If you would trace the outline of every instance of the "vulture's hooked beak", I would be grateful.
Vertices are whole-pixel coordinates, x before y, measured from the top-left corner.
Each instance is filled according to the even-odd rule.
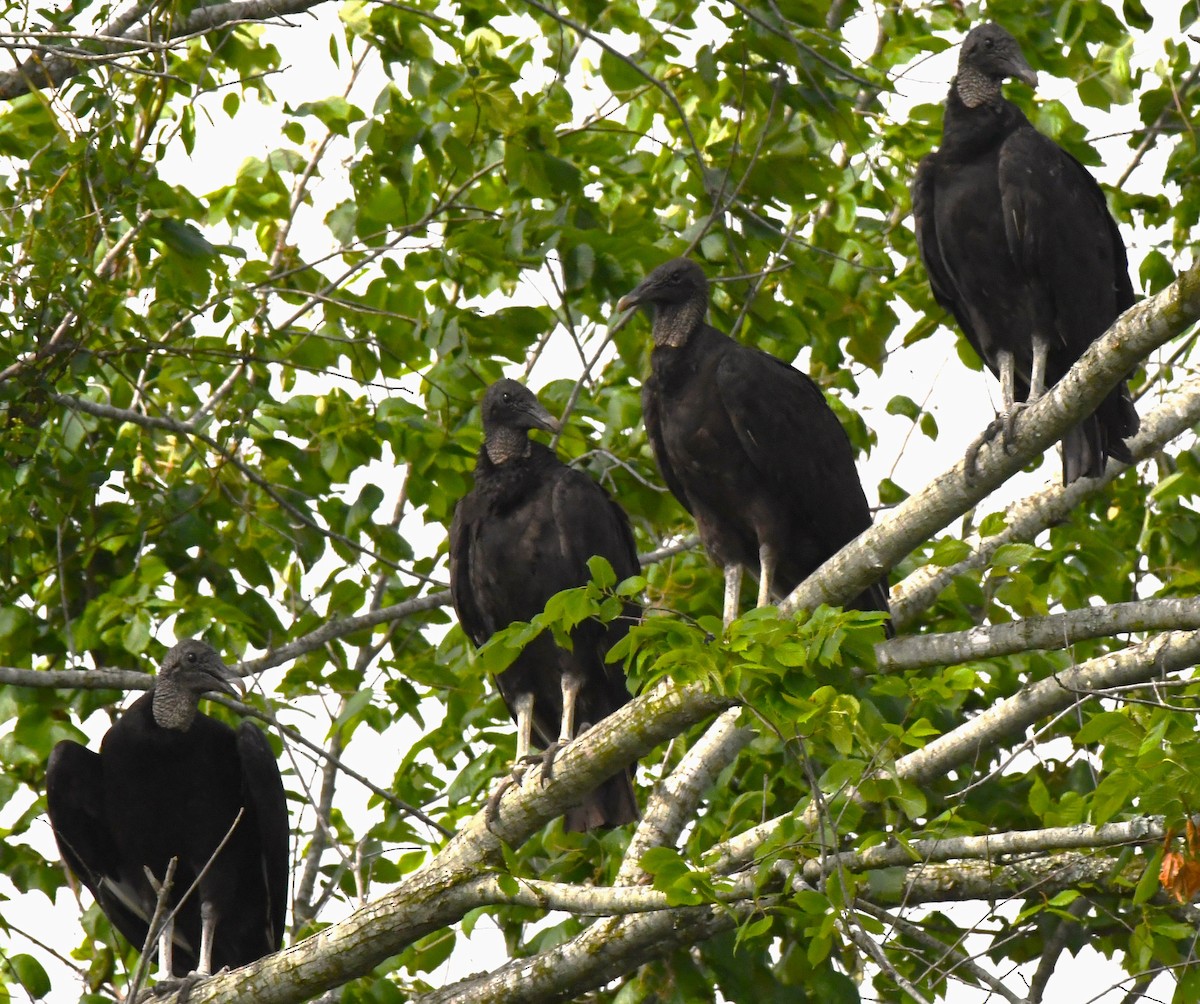
[[[205,666],[201,673],[203,677],[204,693],[222,693],[239,699],[244,696],[245,690],[244,685],[240,677],[236,676],[224,663],[220,663],[218,667]]]
[[[560,422],[536,400],[529,403],[525,410],[532,428],[539,428],[557,435],[561,431],[562,427]]]
[[[641,286],[627,294],[620,299],[617,304],[617,312],[622,313],[628,310],[633,309],[641,305],[642,301],[640,297]]]
[[[1022,54],[1018,54],[1010,59],[1010,69],[1012,77],[1028,85],[1032,88],[1036,88],[1037,82],[1037,74],[1029,65]]]

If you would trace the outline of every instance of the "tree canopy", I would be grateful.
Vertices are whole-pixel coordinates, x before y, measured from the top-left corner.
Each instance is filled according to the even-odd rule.
[[[1200,383],[1192,362],[1200,298],[1195,3],[1178,12],[1096,0],[951,4],[587,2],[233,0],[209,5],[28,4],[2,36],[13,67],[0,73],[0,703],[0,872],[12,907],[51,899],[77,913],[45,819],[45,761],[59,739],[96,740],[177,637],[203,636],[251,686],[246,705],[211,712],[259,716],[280,754],[291,814],[293,874],[288,949],[193,990],[192,1001],[552,1001],[604,991],[618,1001],[936,1001],[966,983],[1009,1001],[1065,998],[1061,962],[1086,944],[1109,958],[1131,1002],[1161,973],[1180,1003],[1200,998],[1192,906],[1200,849],[1186,821],[1200,807],[1198,534]],[[1008,89],[1034,123],[1097,174],[1129,247],[1138,303],[1018,424],[1012,451],[986,446],[968,483],[961,452],[980,429],[960,428],[928,369],[942,361],[984,425],[991,384],[932,295],[916,254],[907,190],[918,160],[936,146],[955,42],[985,16],[1014,33],[1040,80]],[[613,307],[655,264],[687,253],[714,279],[710,323],[805,369],[827,394],[858,453],[876,524],[780,604],[721,627],[721,578],[656,472],[638,404],[651,344],[646,322],[621,323]],[[502,374],[527,379],[565,426],[556,451],[600,480],[632,516],[644,574],[621,585],[608,568],[476,653],[448,611],[445,534],[480,447],[479,393]],[[482,807],[514,751],[513,729],[490,679],[538,629],[563,636],[586,615],[611,616],[635,593],[650,612],[617,651],[640,695],[558,756],[552,782],[509,789],[489,830]],[[11,996],[102,1001],[123,995],[139,963],[84,893],[82,924],[65,936],[0,920],[0,982]],[[1142,428],[1129,444],[1136,462],[1062,488],[1052,445],[1129,373]],[[562,808],[636,758],[644,820],[601,835],[564,834]],[[890,566],[897,639],[885,641],[876,615],[838,609],[878,575]],[[455,948],[482,929],[499,930],[508,955],[444,975]],[[225,165],[248,135],[253,155]]]

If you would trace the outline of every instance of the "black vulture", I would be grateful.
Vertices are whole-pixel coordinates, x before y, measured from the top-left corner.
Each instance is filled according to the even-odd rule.
[[[936,300],[954,316],[973,348],[1001,381],[1004,413],[969,450],[967,471],[972,474],[978,446],[1002,429],[1007,440],[1020,409],[1062,378],[1068,369],[1134,300],[1124,245],[1097,182],[1076,159],[1035,129],[1022,112],[1002,95],[1002,82],[1011,76],[1033,86],[1037,80],[1014,38],[1000,26],[988,23],[975,27],[962,42],[957,71],[946,101],[941,148],[921,160],[911,189],[917,242]],[[1103,473],[1107,455],[1130,464],[1133,459],[1124,440],[1136,433],[1140,423],[1124,381],[1092,413],[1062,439],[1064,484]]]
[[[620,580],[640,573],[635,544],[627,515],[591,477],[560,462],[551,449],[528,438],[529,429],[559,430],[559,424],[525,386],[504,378],[488,388],[481,407],[485,441],[478,455],[472,490],[457,504],[450,532],[450,592],[464,632],[477,647],[509,624],[534,618],[556,592],[586,584],[592,578],[586,562],[597,554],[607,559]],[[547,751],[542,758],[549,770],[555,750],[631,700],[621,666],[604,661],[608,649],[625,635],[641,609],[630,600],[620,617],[606,625],[589,619],[572,630],[572,651],[557,646],[548,631],[538,636],[497,679],[498,688],[517,725],[517,763],[528,760],[531,745]],[[609,778],[579,805],[567,810],[564,826],[568,831],[617,826],[639,818],[630,766]]]
[[[694,517],[706,550],[727,571],[726,619],[735,615],[742,567],[760,569],[759,606],[787,594],[833,554],[871,525],[871,513],[856,470],[850,439],[817,386],[804,374],[767,352],[741,345],[705,322],[709,288],[701,267],[682,257],[656,267],[635,290],[620,300],[618,310],[647,306],[654,312],[651,373],[642,390],[645,426],[662,475],[673,494]],[[886,584],[881,580],[862,592],[850,605],[863,610],[888,610]]]
[[[173,857],[178,862],[166,906],[175,907],[207,866],[197,885],[159,939],[159,974],[180,976],[245,965],[281,948],[289,873],[289,826],[284,790],[275,757],[262,731],[247,720],[236,730],[197,711],[201,695],[214,692],[234,694],[233,676],[209,644],[192,639],[179,642],[168,652],[152,688],[129,707],[106,733],[98,754],[71,740],[60,741],[51,753],[46,774],[49,817],[63,860],[93,895],[115,928],[139,950],[145,942],[158,897],[145,872],[147,868],[160,884]],[[228,840],[214,860],[213,854],[229,833]]]

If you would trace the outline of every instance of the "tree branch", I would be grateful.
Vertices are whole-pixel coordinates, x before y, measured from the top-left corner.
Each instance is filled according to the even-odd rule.
[[[1154,637],[1138,645],[1088,661],[1054,676],[1029,684],[1012,697],[991,706],[962,725],[930,742],[927,746],[895,761],[888,775],[918,783],[940,776],[964,764],[979,760],[987,750],[1036,723],[1039,719],[1059,712],[1077,702],[1104,694],[1104,689],[1148,681],[1160,675],[1187,669],[1200,661],[1200,632],[1174,632]],[[709,865],[722,873],[747,865],[784,820],[798,814],[807,820],[814,814],[811,804],[756,826],[710,849]]]
[[[1167,831],[1164,816],[1151,816],[1095,826],[1085,824],[973,836],[918,840],[876,845],[862,851],[850,851],[827,855],[825,859],[813,858],[804,861],[800,873],[807,882],[816,885],[822,878],[839,870],[858,872],[971,860],[991,862],[1005,856],[1030,856],[1038,853],[1142,844],[1162,841]]]
[[[1066,648],[1080,640],[1105,637],[1136,631],[1159,630],[1200,629],[1200,598],[1158,598],[1093,607],[1040,617],[1032,617],[995,625],[975,627],[970,630],[933,635],[911,635],[894,638],[875,646],[880,671],[893,671],[955,664],[1028,651]]]
[[[642,855],[651,848],[675,843],[686,824],[694,817],[696,808],[704,794],[713,784],[718,773],[735,760],[739,752],[755,736],[752,729],[737,727],[742,708],[734,707],[723,712],[684,757],[674,771],[658,785],[648,800],[645,811],[629,843],[616,880],[618,884],[632,882],[644,875],[639,864]]]
[[[939,958],[948,957],[952,960],[952,968],[961,968],[979,983],[991,988],[993,992],[1014,1004],[1035,1004],[1019,997],[1007,988],[1001,980],[993,976],[955,946],[950,945],[927,933],[921,926],[891,912],[880,908],[859,898],[854,903],[855,909],[868,914],[901,931],[906,938],[919,943],[939,954]],[[945,970],[947,977],[951,971]]]
[[[987,565],[997,550],[1005,544],[1031,540],[1041,531],[1061,520],[1084,499],[1100,492],[1126,469],[1126,465],[1110,459],[1103,477],[1096,479],[1081,479],[1066,487],[1055,483],[1011,505],[1006,512],[1006,527],[1000,533],[984,538],[974,533],[967,541],[975,551],[962,561],[950,566],[925,566],[915,571],[893,589],[890,606],[898,631],[911,623],[921,611],[929,607],[944,588],[956,577]],[[1144,461],[1161,450],[1163,446],[1200,422],[1200,377],[1194,376],[1172,391],[1154,411],[1143,417],[1139,434],[1128,444],[1136,462]]]
[[[306,11],[325,0],[238,0],[198,7],[188,15],[172,22],[168,37],[176,39],[186,36],[211,33],[241,23],[260,22]],[[45,46],[33,54],[15,70],[0,73],[0,100],[9,100],[37,89],[56,87],[80,72],[83,61],[73,54],[54,47]],[[122,17],[101,30],[100,37],[94,38],[91,46],[96,54],[113,54],[126,52],[130,43],[146,42],[151,39],[150,27],[131,28],[123,26],[128,17]],[[153,5],[138,5],[130,10],[140,19]]]
[[[1061,918],[1052,933],[1046,940],[1037,968],[1030,982],[1027,1004],[1041,1004],[1050,978],[1055,972],[1062,953],[1065,949],[1072,930],[1078,927],[1081,919],[1089,911],[1090,903],[1088,899],[1081,896],[1068,906],[1067,911],[1069,918]]]
[[[1100,402],[1146,355],[1200,319],[1200,264],[1199,260],[1160,293],[1129,308],[1059,381],[1022,414],[1009,452],[997,441],[984,445],[978,456],[975,476],[969,483],[965,474],[965,457],[875,523],[802,582],[778,608],[784,616],[825,603],[840,605],[871,585],[919,545],[980,501],[1059,439],[1085,416],[1093,412]]]
[[[1120,889],[1126,894],[1141,876],[1145,863],[1134,858],[1117,868],[1111,857],[1075,852],[1062,854],[1023,860],[1003,865],[980,861],[928,866],[912,869],[901,887],[882,892],[878,899],[885,904],[943,903],[982,900],[993,902],[1011,898],[1050,897],[1062,891],[1092,885],[1102,889]]]

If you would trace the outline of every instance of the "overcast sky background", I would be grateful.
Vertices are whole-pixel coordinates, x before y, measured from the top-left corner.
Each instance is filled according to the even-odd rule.
[[[881,377],[864,370],[856,374],[862,391],[854,403],[880,438],[877,447],[858,463],[869,498],[874,499],[877,482],[888,476],[911,491],[956,462],[968,444],[993,417],[999,398],[998,384],[990,375],[968,371],[958,359],[954,332],[943,327],[936,336],[891,357]],[[177,144],[159,168],[163,178],[203,195],[231,181],[246,157],[264,157],[283,144],[281,113],[247,96],[233,121],[220,109],[224,91],[201,98],[193,155]],[[342,93],[353,59],[346,54],[336,5],[322,5],[292,19],[293,27],[268,29],[286,67],[269,81],[276,97],[292,106]],[[3,878],[4,921],[65,953],[80,941],[78,903],[63,889],[52,906],[39,892],[23,897]],[[301,210],[293,234],[305,259],[314,260],[333,250],[321,219],[346,193],[345,168],[353,156],[352,140],[337,139],[323,160],[311,207]],[[1075,84],[1040,74],[1037,94],[1062,101],[1089,130],[1106,167],[1093,171],[1102,180],[1115,181],[1132,155],[1121,130],[1137,124],[1082,107],[1075,97]],[[1117,1002],[1124,992],[1106,990],[1124,974],[1097,953],[1087,948],[1077,959],[1064,955],[1047,999],[1063,999],[1069,986],[1071,1001]],[[921,61],[900,77],[889,109],[901,121],[913,105],[942,100],[957,59],[957,47]],[[350,765],[385,786],[413,736],[410,724],[381,736],[359,729],[344,758]],[[495,927],[483,921],[465,949],[461,944],[435,981],[449,982],[505,959],[503,941]],[[1038,471],[1018,475],[982,505],[981,511],[994,511],[1059,477],[1058,452],[1050,451]],[[556,341],[529,377],[532,387],[582,372],[578,355],[566,336]],[[10,950],[31,952],[44,963],[54,983],[50,1004],[74,1002],[83,991],[70,970],[15,933]],[[927,440],[906,418],[885,414],[886,401],[899,392],[928,407],[942,432],[936,441]],[[336,802],[360,834],[380,815],[367,807],[369,793],[355,781],[342,779]],[[399,468],[389,459],[362,472],[347,494],[351,499],[368,479],[388,493],[379,511],[389,512],[401,487]],[[368,110],[387,78],[375,55],[368,59],[348,100]],[[330,714],[292,705],[280,710],[280,719],[320,740],[337,705],[329,701]],[[1172,25],[1165,24],[1138,43],[1133,65],[1152,69]],[[441,526],[422,528],[417,514],[403,528],[418,551],[434,552],[446,533]],[[976,922],[990,930],[988,904],[962,904],[948,911],[961,925]],[[1154,235],[1132,235],[1124,227],[1136,289],[1137,268]],[[876,31],[873,17],[859,15],[856,52],[870,53]],[[53,859],[57,854],[47,820],[35,825],[28,839]],[[578,117],[585,117],[603,96],[582,86],[574,88]],[[0,812],[0,825],[6,825],[29,806],[32,797],[24,791]],[[988,995],[956,984],[948,997],[949,1004],[977,1004]],[[373,388],[377,400],[415,388],[415,378]],[[96,714],[84,726],[96,748],[109,720]],[[494,23],[503,34],[531,34],[518,16]],[[534,304],[555,296],[532,283],[516,298]],[[320,919],[336,920],[351,908],[334,902]],[[344,55],[338,68],[328,56],[331,35]],[[629,54],[637,51],[636,37],[611,39]],[[296,392],[318,392],[329,383],[300,381]],[[585,42],[583,55],[598,66],[599,49]],[[633,332],[650,337],[647,321],[635,318]],[[1155,989],[1169,1001],[1171,985],[1162,978]],[[311,809],[300,821],[302,834],[311,830]],[[301,759],[308,786],[317,771]],[[316,121],[310,119],[312,143],[321,139]],[[598,347],[606,331],[599,326],[590,345]],[[498,299],[479,304],[484,311],[499,305]],[[1026,53],[1035,69],[1040,65],[1036,53]],[[275,678],[266,673],[263,684],[269,691]],[[296,777],[287,777],[289,790],[298,789]],[[1053,749],[1041,749],[1038,756],[1053,756]],[[1016,914],[1015,904],[999,912]],[[428,701],[435,720],[439,707]]]

